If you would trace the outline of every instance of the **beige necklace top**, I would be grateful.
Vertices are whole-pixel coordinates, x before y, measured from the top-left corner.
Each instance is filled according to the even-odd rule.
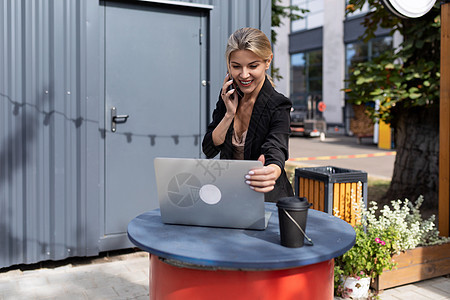
[[[237,160],[243,160],[244,158],[244,151],[245,141],[247,133],[247,130],[239,137],[235,130],[234,132],[233,130],[232,140],[233,152],[233,158]]]

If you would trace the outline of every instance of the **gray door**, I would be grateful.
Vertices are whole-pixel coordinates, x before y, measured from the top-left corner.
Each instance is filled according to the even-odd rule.
[[[158,207],[153,161],[156,156],[171,157],[199,157],[201,152],[201,127],[205,122],[205,88],[200,84],[204,80],[205,56],[205,42],[201,40],[201,31],[205,32],[206,18],[201,10],[189,10],[145,3],[133,4],[106,2],[105,7],[105,92],[106,102],[105,117],[106,123],[105,198],[105,236],[125,233],[129,221],[139,214]],[[116,115],[116,131],[112,131],[112,111],[114,107]],[[128,118],[120,117],[128,114]],[[109,248],[121,247],[114,245]]]

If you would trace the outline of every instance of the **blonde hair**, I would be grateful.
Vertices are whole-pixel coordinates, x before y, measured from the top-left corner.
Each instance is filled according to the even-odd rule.
[[[226,48],[225,55],[227,66],[228,69],[230,65],[230,57],[232,52],[239,50],[247,50],[251,51],[259,57],[265,61],[270,60],[272,53],[271,43],[265,34],[261,31],[255,28],[246,27],[237,30],[229,37]],[[271,76],[266,73],[272,85],[274,85]]]

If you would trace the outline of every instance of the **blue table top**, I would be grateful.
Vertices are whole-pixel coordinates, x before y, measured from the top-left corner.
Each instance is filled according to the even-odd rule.
[[[159,209],[143,213],[131,221],[128,226],[128,236],[132,243],[151,254],[182,264],[206,267],[246,270],[270,270],[283,269],[303,266],[325,261],[341,255],[350,249],[355,244],[355,232],[350,224],[340,219],[319,211],[309,209],[308,214],[306,234],[310,237],[315,245],[309,246],[307,240],[302,248],[289,248],[280,245],[280,237],[277,207],[272,203],[266,203],[266,210],[272,212],[268,227],[263,231],[176,225],[171,225],[162,223]]]

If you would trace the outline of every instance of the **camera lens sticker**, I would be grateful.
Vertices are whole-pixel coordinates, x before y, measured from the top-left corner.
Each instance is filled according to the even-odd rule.
[[[180,207],[189,207],[194,205],[199,199],[199,190],[201,186],[199,179],[192,174],[188,173],[180,173],[173,177],[170,181],[168,185],[168,196],[171,202],[176,205]]]

